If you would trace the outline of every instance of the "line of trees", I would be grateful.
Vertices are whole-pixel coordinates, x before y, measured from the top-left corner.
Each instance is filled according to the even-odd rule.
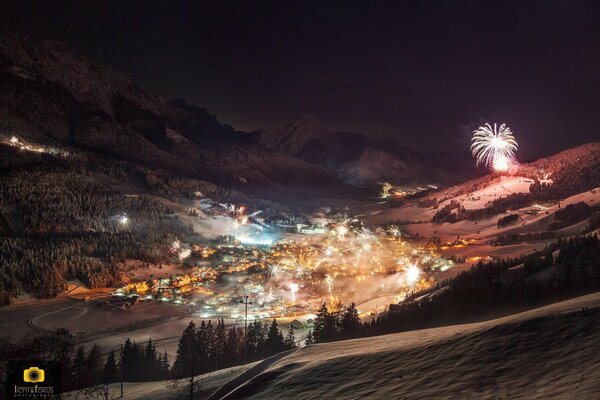
[[[219,320],[215,326],[211,321],[202,321],[198,328],[192,320],[184,331],[179,341],[176,357],[172,370],[173,378],[181,378],[208,372],[236,365],[270,356],[283,351],[292,349],[296,347],[294,332],[291,326],[285,338],[274,318],[270,326],[256,320],[249,324],[246,338],[242,329],[234,327],[226,329],[223,320]]]
[[[499,218],[497,222],[497,228],[501,228],[518,222],[519,218],[519,214],[509,214],[509,215]]]
[[[55,331],[24,337],[16,341],[8,337],[0,337],[0,376],[6,373],[8,362],[12,360],[33,361],[41,359],[59,364],[61,369],[61,385],[63,392],[82,390],[88,394],[90,388],[98,388],[98,394],[107,395],[108,384],[118,382],[122,379],[126,382],[138,382],[185,378],[267,357],[283,351],[296,348],[294,331],[291,325],[285,337],[275,319],[269,324],[263,324],[258,319],[249,324],[246,339],[243,329],[234,327],[226,328],[223,320],[218,320],[216,326],[210,321],[202,321],[198,327],[192,322],[187,326],[179,340],[176,358],[171,368],[168,352],[158,352],[155,343],[150,339],[142,345],[127,338],[119,351],[112,350],[104,355],[100,346],[94,345],[87,349],[82,345],[76,347],[75,338],[68,330],[60,328]]]
[[[84,284],[92,288],[106,286],[112,284],[116,278],[115,264],[126,258],[138,259],[149,262],[159,263],[168,261],[167,249],[175,237],[168,232],[150,230],[146,231],[122,232],[113,234],[99,232],[81,233],[51,233],[32,235],[0,236],[0,301],[0,305],[10,304],[11,297],[17,296],[21,291],[26,291],[40,298],[55,296],[65,291],[68,280],[78,279]]]
[[[314,321],[313,329],[309,332],[306,340],[306,344],[321,342],[328,342],[338,340],[349,339],[357,337],[361,335],[361,323],[358,311],[354,303],[352,303],[347,308],[341,304],[331,310],[330,311],[325,303],[320,308]]]
[[[529,241],[539,241],[551,239],[555,237],[555,233],[551,231],[544,231],[542,232],[537,232],[522,233],[520,234],[516,233],[512,233],[500,235],[489,241],[492,246],[503,246],[511,244]]]
[[[567,206],[556,211],[554,215],[554,221],[548,226],[547,230],[557,230],[575,224],[588,218],[596,211],[600,211],[600,208],[588,206],[585,202],[581,201]]]
[[[59,363],[61,370],[61,389],[66,392],[117,382],[121,379],[121,362],[124,381],[147,381],[169,379],[171,375],[168,353],[158,353],[151,339],[145,344],[138,344],[127,339],[123,347],[122,360],[120,352],[112,350],[104,356],[99,346],[94,345],[87,349],[83,346],[76,347],[74,336],[64,329],[59,329],[53,332],[46,332],[42,334],[24,337],[16,341],[6,337],[0,337],[0,374],[5,373],[9,361],[13,360],[28,361],[44,360]]]

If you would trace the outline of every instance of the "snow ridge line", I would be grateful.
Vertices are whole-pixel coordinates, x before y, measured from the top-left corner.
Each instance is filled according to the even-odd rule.
[[[281,359],[299,350],[297,349],[293,349],[276,354],[264,360],[235,378],[225,383],[214,392],[207,400],[223,400],[228,398],[228,397],[233,391],[261,373],[270,366]]]

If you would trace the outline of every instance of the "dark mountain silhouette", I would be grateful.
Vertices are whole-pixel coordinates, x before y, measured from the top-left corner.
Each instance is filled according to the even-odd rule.
[[[181,100],[170,102],[148,93],[121,74],[98,66],[74,54],[63,44],[51,41],[35,42],[4,33],[0,35],[0,126],[2,135],[15,135],[39,143],[59,145],[103,155],[114,160],[130,162],[151,168],[164,170],[174,175],[201,179],[259,197],[281,200],[300,200],[315,197],[358,195],[357,191],[339,180],[335,175],[319,166],[286,154],[266,149],[248,139],[248,135],[218,121],[216,117],[202,108],[189,105]]]
[[[255,142],[266,148],[293,156],[320,166],[337,175],[346,183],[357,186],[368,186],[378,182],[388,182],[396,184],[442,184],[459,181],[462,177],[445,169],[442,160],[436,155],[424,154],[400,145],[394,139],[372,139],[360,133],[344,132],[334,132],[324,127],[313,117],[304,117],[284,126],[260,130],[252,133]],[[467,159],[472,166],[469,155],[457,153],[445,153],[445,159],[463,160]],[[464,177],[474,176],[474,169],[461,169]]]
[[[133,83],[124,75],[93,63],[71,52],[64,44],[54,41],[39,42],[2,32],[0,36],[0,77],[1,135],[15,135],[40,143],[60,145],[94,153],[117,160],[166,171],[175,176],[203,179],[217,185],[242,191],[250,195],[282,201],[302,202],[313,198],[359,196],[363,193],[359,188],[386,181],[398,184],[442,184],[459,180],[458,176],[436,167],[437,158],[428,156],[401,146],[393,140],[375,140],[358,133],[333,132],[321,126],[315,118],[307,117],[280,128],[273,128],[251,133],[240,132],[221,122],[205,109],[188,104],[183,100],[169,101],[149,93]]]

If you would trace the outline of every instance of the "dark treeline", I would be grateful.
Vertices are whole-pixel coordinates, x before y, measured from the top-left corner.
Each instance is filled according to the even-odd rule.
[[[437,223],[441,223],[446,222],[453,223],[458,222],[461,218],[464,208],[459,202],[455,200],[451,200],[449,203],[437,211],[432,218],[432,222]],[[454,213],[453,210],[458,210]]]
[[[83,345],[76,348],[74,337],[66,329],[59,330],[38,335],[25,337],[17,341],[4,337],[0,337],[0,373],[5,373],[8,362],[12,360],[27,361],[45,360],[59,363],[61,368],[62,390],[66,392],[83,388],[117,382],[121,380],[121,352],[112,350],[104,356],[100,347],[94,345],[86,349]],[[154,343],[150,340],[143,345],[127,340],[123,346],[122,361],[124,381],[145,381],[169,379],[171,375],[168,355],[157,353]]]
[[[555,237],[555,233],[551,231],[544,231],[542,232],[532,232],[519,234],[515,233],[506,234],[500,235],[490,241],[490,244],[494,246],[502,246],[517,243],[529,241],[539,241],[551,239]]]
[[[114,264],[125,258],[133,258],[155,263],[166,261],[166,250],[174,237],[170,233],[150,230],[146,232],[92,233],[40,234],[34,235],[0,236],[0,299],[0,305],[9,304],[11,296],[16,296],[22,290],[28,291],[38,297],[50,297],[55,296],[66,290],[67,280],[78,279],[84,284],[92,288],[110,285],[116,279]]]
[[[357,332],[352,336],[370,336],[450,324],[469,322],[488,317],[503,315],[546,303],[600,290],[600,241],[596,235],[588,235],[565,240],[561,239],[540,251],[523,257],[483,262],[447,281],[441,283],[425,292],[415,294],[402,303],[394,306],[389,311],[370,321],[360,324]],[[322,308],[316,321],[313,334],[309,336],[307,343],[322,342],[344,338],[344,331],[338,317],[332,318],[330,313]]]
[[[0,175],[0,203],[16,209],[12,230],[17,233],[64,232],[111,232],[118,231],[121,227],[118,223],[118,217],[126,213],[134,223],[147,225],[143,228],[156,228],[164,224],[163,219],[173,212],[157,200],[148,196],[128,196],[115,192],[108,186],[98,184],[88,176],[61,170],[51,171],[38,171],[16,172]]]
[[[146,344],[142,345],[127,339],[123,346],[122,362],[123,372],[123,381],[148,381],[169,379],[171,375],[170,364],[167,353],[160,354],[156,351],[155,346],[150,339]],[[112,369],[112,363],[110,367],[105,367],[105,370],[115,371],[118,374],[118,369]],[[107,360],[107,365],[111,358],[112,351]]]
[[[306,344],[321,342],[328,342],[338,340],[349,339],[357,337],[362,334],[361,327],[361,323],[358,312],[354,303],[347,307],[339,305],[330,311],[325,303],[320,308],[314,321],[313,329],[310,331],[306,340]]]
[[[579,202],[577,203],[571,204],[559,210],[558,209],[554,215],[555,221],[548,226],[548,230],[556,230],[575,224],[588,218],[596,211],[600,211],[600,209],[596,207],[590,207],[584,202]]]
[[[552,239],[558,235],[553,231],[555,230],[570,226],[589,218],[588,222],[579,231],[584,234],[592,232],[600,227],[600,210],[597,206],[592,208],[582,201],[568,206],[563,209],[558,210],[555,214],[555,221],[549,225],[546,231],[523,233],[520,234],[512,233],[500,235],[490,241],[490,245],[501,246],[528,241],[538,241]],[[498,222],[504,218],[503,216]]]
[[[534,180],[535,187],[529,189],[535,192],[539,189],[542,199],[553,200],[564,198],[596,188],[600,186],[600,175],[598,171],[600,167],[600,143],[597,142],[569,149],[550,157],[538,160],[533,163],[519,167],[519,173]],[[547,173],[552,181],[550,185],[544,185],[543,181]]]
[[[140,167],[138,169],[143,176],[145,183],[154,194],[174,199],[183,197],[191,199],[206,198],[219,202],[225,202],[237,204],[250,204],[255,208],[263,210],[263,216],[268,219],[276,215],[283,213],[293,213],[292,209],[283,206],[272,201],[256,198],[245,194],[237,190],[223,187],[203,180],[185,177],[187,178],[175,176],[164,170],[152,170]]]
[[[497,227],[500,228],[510,225],[514,224],[514,223],[518,222],[519,218],[518,214],[510,214],[508,215],[500,218],[497,222]]]
[[[492,217],[496,215],[526,207],[538,202],[549,201],[558,201],[562,198],[565,198],[577,193],[565,192],[557,192],[564,195],[560,197],[555,197],[557,190],[547,192],[543,191],[526,193],[515,193],[493,200],[483,208],[477,209],[465,209],[458,201],[454,200],[438,210],[432,218],[432,222],[439,223],[445,222],[454,223],[463,220],[479,220]],[[592,214],[595,209],[591,207],[585,208],[580,205],[577,208],[569,210],[568,214],[555,217],[563,223],[557,224],[551,229],[559,229],[572,223],[578,222],[586,218]]]
[[[294,332],[291,326],[285,338],[274,319],[270,325],[263,324],[258,319],[249,324],[247,330],[247,338],[245,338],[243,329],[234,327],[226,328],[223,321],[219,320],[216,325],[202,321],[198,328],[192,321],[184,331],[179,341],[176,357],[172,370],[173,377],[180,378],[191,376],[245,363],[264,358],[286,350],[292,349],[296,347]]]
[[[0,337],[0,377],[5,375],[9,361],[43,360],[60,364],[62,384],[62,390],[65,392],[118,382],[122,379],[126,382],[140,382],[183,378],[250,362],[270,356],[283,351],[296,348],[294,332],[291,326],[284,337],[275,319],[269,324],[262,324],[258,319],[249,324],[246,339],[242,328],[226,328],[223,321],[219,320],[216,325],[209,321],[203,321],[198,327],[191,321],[180,338],[175,361],[171,367],[168,352],[158,352],[154,343],[151,339],[144,343],[136,343],[128,338],[120,348],[104,354],[99,346],[95,345],[88,347],[76,346],[75,337],[67,330],[60,328],[56,331],[24,337],[16,341],[8,337]]]

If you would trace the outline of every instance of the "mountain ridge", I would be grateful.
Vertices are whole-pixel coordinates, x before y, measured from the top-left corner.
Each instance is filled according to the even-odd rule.
[[[313,116],[304,116],[285,125],[258,130],[251,133],[253,140],[260,145],[272,150],[288,154],[318,165],[335,174],[346,183],[357,186],[371,186],[377,183],[389,182],[398,185],[449,184],[474,175],[474,170],[464,170],[461,175],[451,174],[437,166],[438,160],[432,156],[401,145],[393,138],[375,139],[358,132],[336,132],[325,127]],[[456,153],[458,159],[466,157],[460,153]]]
[[[216,117],[202,108],[189,105],[180,100],[170,102],[150,94],[122,75],[98,66],[73,53],[61,43],[52,41],[36,42],[4,33],[0,37],[0,104],[3,110],[0,120],[3,136],[15,135],[39,142],[49,142],[100,154],[114,159],[169,171],[175,175],[204,179],[213,183],[260,197],[285,201],[312,198],[319,195],[327,196],[357,194],[355,190],[321,167],[287,155],[266,150],[247,140],[247,135],[219,122]]]

